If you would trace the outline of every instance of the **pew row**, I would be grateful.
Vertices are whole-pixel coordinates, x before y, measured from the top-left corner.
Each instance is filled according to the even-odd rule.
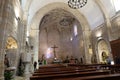
[[[67,77],[71,78],[70,77],[74,78],[77,77],[90,76],[98,75],[102,75],[105,74],[103,75],[109,74],[109,71],[90,71],[86,72],[81,72],[67,73],[63,73],[55,74],[43,75],[39,75],[30,77],[30,80],[51,80],[63,78],[69,78]]]
[[[72,78],[74,77],[69,78],[68,76],[68,78],[64,78],[54,79],[52,80],[120,80],[120,74],[108,74],[104,75],[100,75],[90,76],[80,77]]]

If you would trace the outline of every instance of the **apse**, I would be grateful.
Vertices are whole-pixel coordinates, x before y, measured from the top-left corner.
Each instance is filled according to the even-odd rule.
[[[39,59],[43,58],[42,57],[43,54],[45,58],[49,61],[48,63],[52,61],[55,58],[59,59],[64,60],[66,56],[67,56],[71,57],[69,56],[79,57],[77,56],[78,54],[80,58],[82,54],[80,54],[84,51],[83,46],[81,47],[82,42],[83,44],[83,38],[82,34],[83,35],[81,26],[77,19],[70,13],[69,12],[62,9],[55,9],[51,11],[44,15],[41,21],[40,20],[39,31],[40,29],[39,34]]]

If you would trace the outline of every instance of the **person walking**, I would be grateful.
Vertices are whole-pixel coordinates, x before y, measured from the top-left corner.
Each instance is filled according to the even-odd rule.
[[[37,68],[37,62],[35,60],[34,65],[34,72]]]

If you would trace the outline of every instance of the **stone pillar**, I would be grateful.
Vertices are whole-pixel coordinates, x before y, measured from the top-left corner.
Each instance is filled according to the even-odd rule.
[[[38,56],[39,52],[38,54],[39,49],[38,51],[39,47],[39,30],[35,30],[36,35],[34,37],[34,61],[37,61],[38,63]],[[38,69],[38,66],[37,67]]]
[[[7,22],[7,17],[8,15],[6,11],[7,7],[5,6],[8,4],[8,0],[1,0],[0,3],[0,80],[4,80],[4,58],[5,50],[6,36],[6,31],[7,29],[6,30]]]
[[[39,49],[39,30],[35,29],[37,30],[32,30],[34,34],[35,33],[34,37],[33,35],[32,37],[33,37],[31,42],[34,42],[32,43],[34,48],[33,49],[33,53],[34,51],[33,55],[34,53],[33,61],[37,61],[38,63],[38,57],[39,51],[38,53]],[[38,66],[37,67],[38,69]]]
[[[83,33],[84,45],[85,49],[85,53],[84,57],[85,61],[84,62],[88,63],[86,64],[91,64],[91,58],[92,54],[90,53],[89,52],[89,47],[91,44],[90,38],[91,34],[91,31],[89,30],[84,30]]]
[[[4,49],[1,49],[0,52],[0,80],[4,80]]]
[[[26,31],[29,31],[28,27],[30,26],[27,25],[28,15],[28,11],[26,10],[24,10],[23,17],[22,21],[23,20],[22,24],[23,22],[24,26],[24,35],[22,35],[23,39],[22,40],[23,44],[20,46],[22,46],[21,53],[23,53],[22,56],[23,54],[27,56],[23,56],[25,57],[23,58],[27,60],[23,60],[23,62],[25,65],[25,69],[24,74],[25,80],[29,80],[29,77],[32,75],[30,75],[32,71],[31,70],[32,65],[30,64],[32,63],[31,60],[32,62],[31,57],[32,59],[30,50],[31,46],[29,42],[29,37],[30,39],[29,35],[27,35],[28,32]],[[26,45],[26,37],[28,40],[28,45]]]

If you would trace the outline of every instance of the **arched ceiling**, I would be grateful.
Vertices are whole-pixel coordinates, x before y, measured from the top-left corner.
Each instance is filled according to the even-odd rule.
[[[57,28],[58,26],[58,29],[62,27],[66,27],[67,28],[75,22],[75,17],[73,15],[66,11],[62,9],[58,9],[60,8],[56,9],[55,9],[51,11],[46,14],[45,15],[42,19],[40,23],[40,27],[44,27],[42,26],[47,27],[51,25],[54,26],[54,24]]]
[[[102,24],[103,22],[104,24],[105,19],[103,13],[101,9],[96,2],[96,0],[88,0],[87,4],[83,7],[75,10],[79,10],[79,12],[83,14],[87,20],[89,24],[91,29],[93,29],[98,26]],[[58,2],[62,3],[61,2],[66,4],[67,6],[68,4],[68,0],[28,0],[30,1],[26,0],[22,0],[25,2],[26,2],[27,5],[22,8],[27,9],[29,9],[25,11],[28,11],[29,16],[28,17],[28,25],[30,25],[33,18],[40,9],[47,5],[53,3]],[[115,14],[115,10],[113,5],[111,1],[112,0],[100,0],[98,1],[102,3],[104,8],[105,8],[107,13],[108,13],[108,16],[113,17]],[[44,13],[43,15],[45,15]]]
[[[40,35],[41,33],[44,29],[47,33],[48,34],[52,32],[52,33],[56,34],[56,31],[60,34],[64,32],[67,32],[63,35],[68,35],[72,34],[72,30],[75,25],[80,27],[79,28],[80,30],[81,26],[79,22],[75,17],[76,16],[74,16],[69,12],[63,9],[57,8],[58,9],[54,9],[49,12],[45,14],[41,20],[40,24],[39,25]],[[44,35],[43,33],[42,35]]]

